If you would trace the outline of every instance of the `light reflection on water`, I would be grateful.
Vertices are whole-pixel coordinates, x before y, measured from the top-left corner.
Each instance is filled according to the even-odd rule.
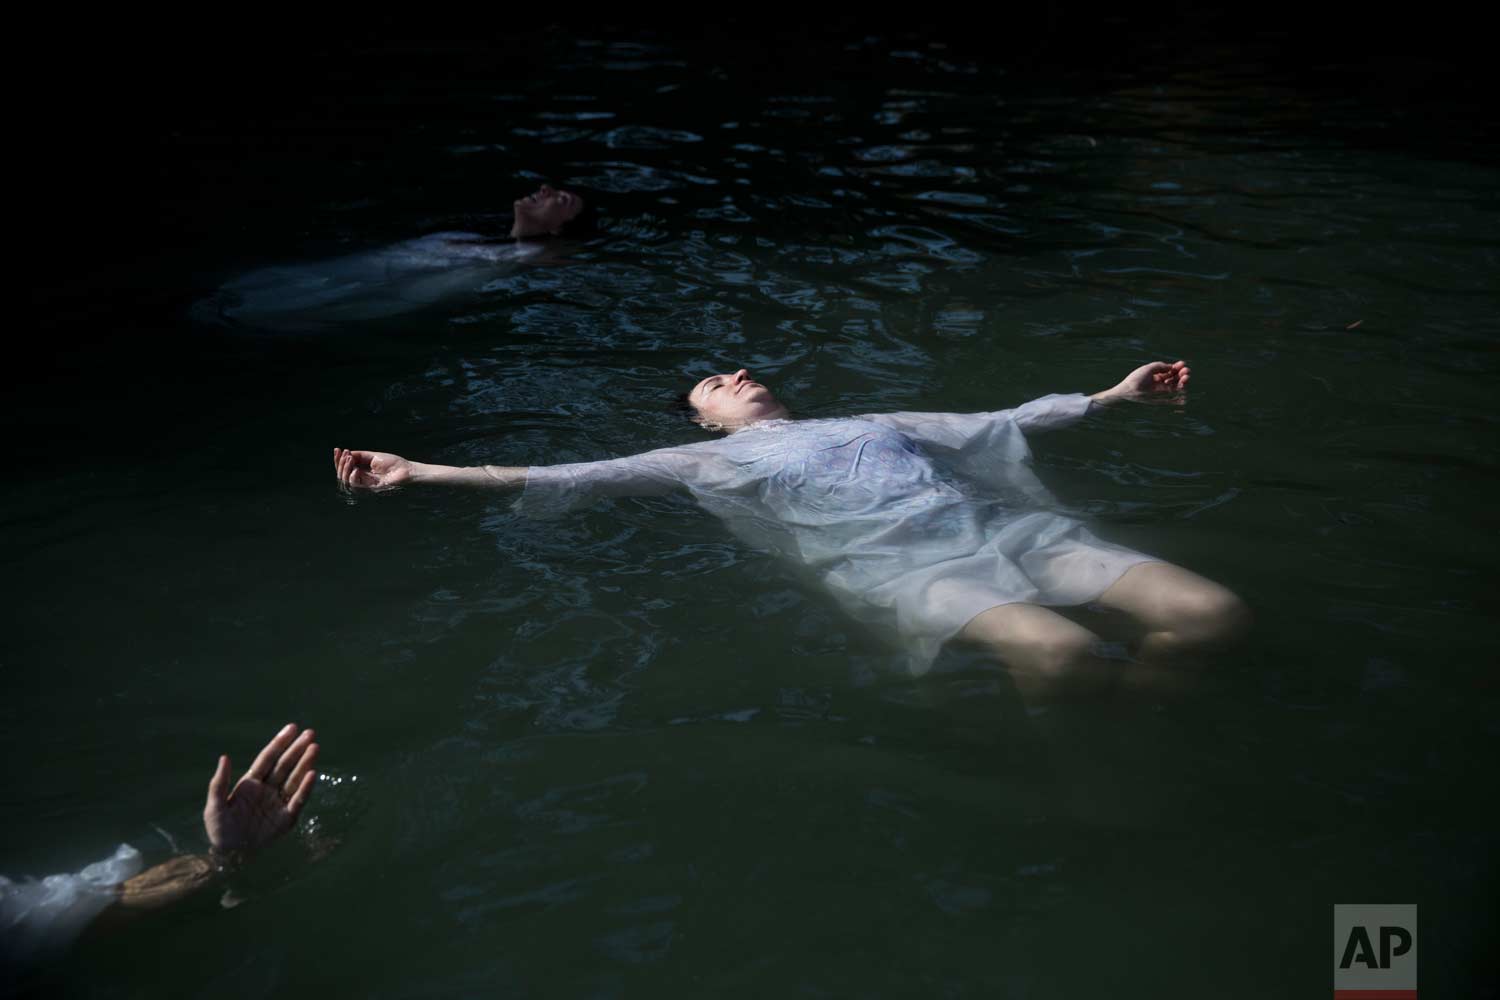
[[[4,871],[48,871],[157,822],[191,844],[200,764],[287,716],[319,726],[330,765],[362,780],[321,790],[310,829],[336,832],[320,861],[263,885],[232,916],[140,933],[213,963],[245,939],[270,972],[241,991],[287,993],[315,947],[276,924],[283,898],[299,931],[339,923],[362,944],[318,944],[350,992],[460,991],[494,977],[566,994],[700,977],[713,991],[787,986],[899,994],[955,983],[1059,995],[1102,982],[1064,957],[1094,931],[1179,984],[1207,976],[1207,929],[1232,937],[1277,920],[1323,932],[1328,905],[1374,891],[1472,915],[1491,834],[1463,799],[1477,734],[1494,735],[1482,590],[1495,554],[1483,499],[1493,478],[1494,169],[1358,146],[1369,112],[1354,101],[1315,113],[1271,79],[1250,85],[1228,73],[1116,86],[1079,99],[992,95],[1000,78],[940,50],[889,52],[905,74],[804,95],[738,89],[711,72],[696,95],[679,84],[690,55],[669,47],[583,41],[550,81],[522,94],[454,98],[456,105],[401,157],[456,181],[439,204],[416,208],[375,177],[306,224],[325,250],[492,222],[496,189],[525,186],[540,148],[551,180],[597,193],[609,227],[567,266],[502,269],[410,316],[298,338],[200,329],[201,358],[238,364],[221,391],[260,401],[205,425],[174,421],[133,468],[68,470],[3,501],[20,631],[4,711],[7,759],[38,758],[7,795]],[[902,409],[992,410],[1048,391],[1097,390],[1154,356],[1188,358],[1196,374],[1188,407],[1127,410],[1037,446],[1041,475],[1106,536],[1227,581],[1257,609],[1257,636],[1210,666],[1203,691],[1185,707],[1089,710],[1077,725],[1078,755],[1098,770],[1091,797],[1060,785],[1003,678],[955,652],[938,678],[914,683],[790,569],[741,546],[682,498],[621,501],[562,522],[523,523],[500,497],[407,492],[341,503],[320,464],[335,442],[453,463],[581,462],[694,439],[666,402],[702,374],[745,363],[807,415]],[[79,956],[78,982],[148,983],[153,972],[107,942]],[[192,268],[262,267],[226,241]],[[287,257],[318,256],[286,226]],[[882,957],[910,949],[921,958],[894,972]],[[167,763],[153,776],[126,747]]]

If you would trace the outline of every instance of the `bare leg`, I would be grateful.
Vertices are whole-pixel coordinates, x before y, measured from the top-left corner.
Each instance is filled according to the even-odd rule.
[[[960,640],[981,646],[1008,666],[1017,689],[1027,703],[1072,695],[1088,695],[1108,690],[1114,670],[1094,653],[1098,639],[1092,632],[1051,610],[1033,604],[1015,603],[993,607],[973,618],[959,635]]]
[[[1096,654],[1097,637],[1086,628],[1047,608],[1026,604],[996,606],[975,617],[959,635],[963,641],[980,646],[1005,664],[1029,713],[1028,730],[1042,745],[1051,776],[1044,786],[1051,806],[1078,822],[1115,827],[1153,827],[1169,814],[1171,788],[1158,777],[1171,772],[1151,714],[1142,715],[1138,705],[1123,707],[1108,696],[1123,690],[1156,698],[1163,684],[1133,676],[1156,669],[1148,665],[1105,660]]]
[[[1029,707],[1057,700],[1133,694],[1154,698],[1183,687],[1184,675],[1160,657],[1127,662],[1105,659],[1098,655],[1099,639],[1093,632],[1052,610],[1035,605],[1018,603],[993,607],[975,617],[958,636],[959,640],[980,646],[1008,667],[1018,692]],[[1155,564],[1191,576],[1185,571],[1163,564]],[[1121,582],[1136,570],[1127,571]]]
[[[1125,612],[1149,630],[1140,643],[1139,656],[1145,662],[1172,663],[1191,653],[1227,644],[1248,629],[1251,619],[1248,607],[1232,592],[1220,585],[1178,566],[1160,561],[1133,566],[1100,597],[1098,603]]]

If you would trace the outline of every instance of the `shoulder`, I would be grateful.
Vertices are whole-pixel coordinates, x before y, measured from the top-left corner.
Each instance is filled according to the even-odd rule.
[[[421,236],[408,241],[406,245],[415,246],[429,246],[453,244],[458,245],[486,245],[490,243],[490,239],[478,233],[460,231],[442,231]]]
[[[494,237],[472,232],[458,231],[445,231],[426,235],[410,241],[403,246],[459,257],[481,258],[489,260],[521,259],[541,252],[542,244],[518,241],[509,237]]]

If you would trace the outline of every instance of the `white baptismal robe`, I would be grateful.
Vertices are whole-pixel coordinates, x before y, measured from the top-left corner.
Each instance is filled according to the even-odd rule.
[[[500,266],[519,263],[539,255],[544,247],[539,242],[489,240],[477,233],[440,232],[381,248],[332,259],[260,269],[241,276],[223,286],[216,295],[200,304],[200,316],[252,325],[290,329],[313,329],[332,324],[371,320],[415,311],[455,297],[474,294]]]
[[[1084,395],[1049,395],[1012,410],[970,414],[904,412],[835,419],[763,421],[723,438],[606,461],[531,468],[516,509],[531,516],[552,516],[609,496],[652,495],[683,488],[741,537],[808,568],[854,617],[904,645],[917,672],[928,670],[940,647],[978,614],[994,606],[1019,602],[1066,607],[1094,600],[1129,568],[1152,558],[1100,540],[1075,519],[1058,512],[1054,501],[1031,470],[1026,434],[1073,424],[1085,415],[1091,402]]]

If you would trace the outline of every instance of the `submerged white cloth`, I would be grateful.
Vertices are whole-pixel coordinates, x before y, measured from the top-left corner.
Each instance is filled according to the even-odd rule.
[[[439,232],[376,250],[304,264],[272,267],[250,272],[224,285],[203,307],[219,318],[285,329],[305,328],[398,315],[477,290],[497,265],[518,262],[541,252],[542,244],[534,242],[495,242],[472,232]]]
[[[516,508],[531,516],[552,516],[608,496],[651,495],[686,487],[702,507],[723,519],[738,536],[807,567],[853,616],[904,645],[916,673],[929,669],[941,646],[979,613],[1002,604],[1078,605],[1095,599],[1130,567],[1153,558],[1098,539],[1076,519],[1063,515],[1031,469],[1026,434],[1072,424],[1086,415],[1091,401],[1084,395],[1049,395],[1012,410],[973,414],[893,413],[838,419],[765,421],[718,440],[598,462],[531,468]]]
[[[86,866],[76,874],[55,874],[42,879],[15,882],[0,875],[0,959],[18,962],[46,958],[66,948],[94,918],[118,898],[116,886],[142,870],[141,854],[129,845],[120,844],[112,856]]]

